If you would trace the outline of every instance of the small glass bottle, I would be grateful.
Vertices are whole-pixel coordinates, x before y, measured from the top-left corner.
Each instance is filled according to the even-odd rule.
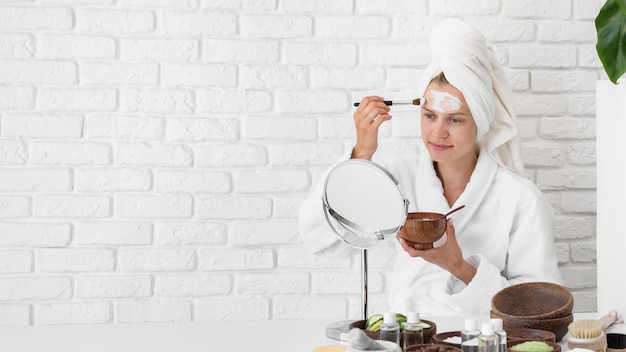
[[[400,327],[396,319],[396,313],[384,313],[383,318],[383,322],[380,327],[380,340],[385,340],[394,342],[400,345]]]
[[[477,323],[476,319],[465,318],[464,328],[461,333],[461,348],[463,352],[478,352],[478,339],[480,332],[477,328]]]
[[[506,332],[503,328],[503,323],[502,319],[498,318],[492,318],[494,319],[490,319],[490,321],[493,325],[495,333],[498,336],[499,340],[499,352],[506,352],[507,350],[507,336]]]
[[[419,313],[415,312],[407,312],[407,320],[404,325],[403,336],[403,350],[405,350],[410,346],[419,344],[423,344],[423,330],[419,316]]]
[[[494,327],[492,323],[483,323],[481,327],[481,332],[478,341],[478,352],[498,352],[500,347],[499,346],[499,337],[495,334]]]

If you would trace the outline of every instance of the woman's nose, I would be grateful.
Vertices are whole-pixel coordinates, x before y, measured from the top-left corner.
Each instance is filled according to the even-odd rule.
[[[433,127],[433,133],[438,137],[446,137],[448,136],[448,132],[447,125],[446,123],[440,120],[434,123],[436,124]]]

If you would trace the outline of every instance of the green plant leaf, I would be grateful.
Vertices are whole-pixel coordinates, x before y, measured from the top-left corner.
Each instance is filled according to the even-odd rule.
[[[626,0],[607,0],[605,4],[601,9],[595,21],[598,38],[596,48],[598,55],[609,78],[613,83],[617,83],[617,81],[626,71]]]

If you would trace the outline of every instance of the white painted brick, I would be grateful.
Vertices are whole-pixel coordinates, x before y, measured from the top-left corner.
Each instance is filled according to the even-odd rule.
[[[114,251],[110,249],[88,249],[66,248],[52,248],[50,249],[40,249],[37,255],[37,265],[39,270],[43,272],[104,272],[114,270],[116,260]]]
[[[377,16],[318,16],[316,20],[314,29],[316,37],[323,38],[361,39],[369,38],[376,39],[381,39],[389,36],[391,29],[390,21],[387,17]]]
[[[238,18],[235,14],[226,12],[179,12],[169,11],[163,13],[163,21],[164,31],[167,35],[182,36],[224,36],[233,35],[237,33]]]
[[[590,21],[581,22],[561,21],[557,22],[553,21],[548,21],[544,22],[540,22],[538,26],[538,39],[543,42],[594,42],[597,38],[597,36],[594,22]]]
[[[375,2],[364,0],[357,0],[355,4],[355,12],[359,14],[377,15],[386,14],[394,15],[403,14],[420,14],[424,13],[427,6],[427,1],[423,0],[413,1],[409,0],[391,1],[375,1]]]
[[[76,279],[76,294],[78,298],[102,298],[106,299],[127,298],[143,298],[152,296],[152,278],[149,276],[129,276],[120,274],[113,276],[81,276]]]
[[[202,43],[202,60],[210,62],[238,63],[242,62],[249,63],[273,63],[278,62],[280,58],[281,47],[279,41],[257,40],[210,39],[205,39]]]
[[[562,148],[551,148],[543,146],[537,147],[526,146],[522,151],[522,160],[524,160],[526,166],[537,167],[553,167],[557,168],[561,167],[565,164],[566,154]]]
[[[286,273],[281,272],[277,273],[264,273],[244,274],[240,275],[236,283],[236,293],[244,295],[271,295],[275,294],[279,295],[288,294],[302,294],[310,292],[310,276],[306,273]]]
[[[540,129],[539,133],[541,137],[548,139],[590,139],[595,137],[595,119],[575,118],[561,117],[563,118],[552,117],[547,118],[542,118],[540,124]]]
[[[64,303],[42,304],[36,305],[34,311],[34,319],[35,323],[40,325],[81,324],[99,324],[112,322],[112,308],[110,302],[79,302],[77,303]]]
[[[155,190],[160,193],[228,193],[231,189],[230,174],[223,172],[213,172],[191,171],[186,170],[182,171],[161,170],[156,172],[155,177]]]
[[[386,80],[385,87],[392,89],[412,90],[415,88],[416,82],[418,82],[423,72],[423,71],[419,69],[409,68],[392,68],[394,67],[386,69]]]
[[[203,90],[197,91],[197,101],[198,111],[202,112],[221,113],[233,113],[244,112],[248,113],[261,112],[265,112],[270,110],[271,100],[270,92],[262,91],[238,90],[234,89],[212,90]]]
[[[525,68],[529,67],[540,68],[572,68],[576,66],[576,47],[572,45],[539,45],[522,44],[511,46],[509,50],[509,63],[512,68]]]
[[[280,15],[260,15],[254,14],[252,15],[244,14],[239,16],[240,34],[245,37],[260,38],[302,38],[311,37],[313,33],[313,22],[311,18],[306,16]]]
[[[230,142],[238,140],[240,135],[240,123],[239,119],[227,118],[200,118],[195,117],[191,118],[173,118],[168,120],[166,135],[168,140],[175,141],[204,142],[202,141],[216,142],[221,141],[226,142]]]
[[[342,148],[336,144],[326,143],[312,143],[308,144],[302,143],[290,144],[277,144],[268,146],[268,150],[269,160],[271,165],[300,165],[304,166],[311,165],[327,165],[332,164],[338,160],[342,155]]]
[[[574,290],[577,289],[595,287],[597,282],[597,270],[595,265],[587,266],[589,265],[577,265],[575,266],[570,266],[564,267],[560,269],[563,277],[564,284],[569,288]]]
[[[274,319],[293,319],[297,317],[314,317],[322,319],[343,319],[347,317],[348,311],[348,306],[346,298],[322,297],[315,297],[308,295],[307,296],[285,297],[277,297],[274,301],[272,315]]]
[[[319,136],[323,139],[333,139],[350,140],[356,136],[355,132],[354,123],[352,119],[341,116],[337,118],[330,118],[322,119],[318,122],[319,126],[318,128]]]
[[[75,182],[75,189],[84,192],[109,192],[132,191],[147,191],[151,189],[152,185],[152,179],[151,172],[145,169],[119,168],[107,167],[109,168],[79,168],[75,170],[74,178]]]
[[[4,114],[0,123],[3,136],[28,137],[59,138],[78,138],[82,136],[83,118],[77,115],[34,114]]]
[[[503,5],[504,14],[508,17],[528,19],[568,19],[570,16],[572,11],[571,0],[556,0],[547,2],[539,0],[504,0]]]
[[[570,259],[569,248],[569,244],[565,243],[555,243],[555,248],[559,265],[569,263]]]
[[[39,108],[43,110],[60,111],[75,111],[86,112],[90,111],[103,112],[113,111],[117,109],[117,91],[108,89],[78,89],[41,89],[38,95],[38,101]]]
[[[597,53],[595,45],[578,45],[578,66],[586,68],[602,68],[602,65]],[[604,70],[600,71],[604,74]]]
[[[532,95],[523,95],[517,96],[514,103],[515,105],[515,110],[519,116],[530,115],[550,116],[551,115],[564,115],[567,111],[567,101],[563,95],[545,94],[534,94]]]
[[[194,250],[188,249],[118,249],[119,265],[119,269],[124,272],[143,272],[150,271],[159,272],[190,271],[196,268],[196,255]]]
[[[18,33],[0,33],[0,58],[29,58],[34,56],[35,52],[35,38],[32,34]]]
[[[81,84],[102,86],[103,85],[112,85],[116,86],[123,85],[158,85],[159,68],[157,64],[129,63],[97,63],[87,62],[79,64],[80,79]]]
[[[71,189],[71,175],[69,169],[53,168],[30,168],[10,169],[4,168],[0,170],[0,191],[63,191],[67,191]]]
[[[574,310],[577,312],[587,312],[594,313],[598,311],[597,305],[598,299],[597,292],[593,286],[592,288],[588,289],[579,290],[572,292],[574,299]]]
[[[115,40],[109,37],[89,36],[63,35],[61,34],[43,34],[38,41],[38,56],[46,58],[59,59],[115,59],[117,52],[117,48]]]
[[[152,236],[153,226],[151,223],[131,222],[79,222],[74,224],[73,238],[75,243],[82,246],[99,245],[149,245],[152,241]]]
[[[163,166],[189,166],[192,162],[192,153],[188,146],[179,144],[160,144],[138,143],[125,143],[123,144],[118,144],[116,150],[115,159],[119,164],[126,165],[140,165]]]
[[[392,136],[397,137],[408,137],[413,138],[418,141],[420,137],[420,120],[419,115],[420,113],[418,109],[413,115],[408,118],[398,118],[394,112],[393,120],[391,125],[392,131]]]
[[[488,42],[511,42],[515,43],[533,41],[536,37],[535,23],[531,21],[518,20],[507,18],[505,19],[491,19],[488,21],[471,21],[470,23],[482,32],[486,38]]]
[[[432,30],[434,24],[437,20],[424,14],[418,15],[394,15],[392,19],[392,37],[395,39],[406,39],[417,40],[424,43],[428,43],[428,37]]]
[[[50,299],[59,300],[66,300],[72,298],[72,280],[68,277],[43,277],[25,276],[27,277],[0,278],[0,299],[4,301],[27,300],[27,301],[38,300],[46,300]]]
[[[195,164],[200,167],[249,166],[256,166],[265,165],[267,161],[267,154],[266,149],[262,146],[251,144],[225,144],[221,145],[202,145],[194,146]]]
[[[257,222],[235,223],[231,225],[230,235],[232,244],[236,246],[239,245],[243,246],[264,245],[280,245],[292,242],[297,237],[298,229],[298,224],[294,221],[274,221],[270,222]]]
[[[0,250],[0,273],[4,274],[11,273],[28,273],[32,272],[33,268],[33,254],[31,251],[23,250],[12,250]]]
[[[509,84],[510,88],[514,91],[528,90],[530,86],[530,81],[529,72],[525,70],[506,70],[505,72],[506,78]]]
[[[233,282],[231,275],[221,274],[213,275],[160,275],[155,278],[154,291],[156,297],[197,297],[217,295],[225,295],[231,293]]]
[[[336,68],[332,69],[322,68],[314,68],[311,73],[312,86],[318,88],[343,88],[352,89],[369,89],[380,88],[384,86],[385,78],[385,72],[383,69],[361,68]]]
[[[165,126],[164,120],[158,117],[138,116],[129,116],[112,115],[108,116],[90,116],[85,119],[85,135],[92,138],[117,139],[152,140],[163,138]]]
[[[597,202],[596,195],[595,191],[589,190],[591,191],[562,191],[559,206],[560,209],[565,212],[578,213],[595,213],[597,209]]]
[[[243,120],[243,137],[255,139],[280,139],[285,140],[308,141],[314,140],[317,135],[317,126],[316,119],[310,118],[286,117],[250,117]]]
[[[60,247],[65,246],[70,243],[72,227],[68,224],[48,223],[48,224],[40,222],[36,223],[10,223],[0,222],[0,245],[5,246],[36,247]]]
[[[302,197],[297,197],[286,195],[288,196],[277,196],[273,198],[273,209],[272,213],[274,218],[299,218],[299,210],[301,205],[304,198]]]
[[[413,67],[416,65],[425,65],[430,62],[428,45],[422,44],[416,44],[412,45],[402,44],[394,44],[378,43],[376,44],[365,44],[360,47],[360,57],[359,61],[367,65],[388,67],[389,66],[406,66]]]
[[[355,294],[360,292],[362,286],[361,283],[361,277],[359,273],[355,271],[351,271],[349,272],[328,272],[313,274],[311,279],[312,283],[312,289],[311,293],[318,294]],[[377,272],[370,272],[368,275],[368,292],[377,293],[382,292],[384,281],[382,276]]]
[[[10,195],[0,195],[0,219],[8,219],[23,218],[31,216],[30,205],[30,198],[26,196]]]
[[[222,223],[200,222],[170,222],[164,223],[160,222],[155,224],[155,232],[154,237],[155,244],[160,245],[173,246],[180,245],[185,246],[194,245],[209,246],[226,244],[227,238],[227,227]]]
[[[270,269],[275,267],[274,256],[274,252],[269,249],[256,249],[252,248],[248,249],[233,248],[227,249],[198,248],[198,269],[204,271],[242,270],[265,269]]]
[[[81,142],[34,142],[29,144],[29,148],[30,160],[32,164],[45,164],[49,165],[53,164],[66,165],[97,165],[110,164],[112,157],[112,149],[110,145],[101,143]]]
[[[594,169],[588,169],[562,170],[537,170],[536,182],[541,189],[595,189],[596,185],[596,174]]]
[[[25,164],[28,158],[27,154],[27,147],[25,143],[21,141],[4,140],[0,140],[0,163],[7,165],[18,165]]]
[[[357,46],[353,44],[339,43],[313,42],[302,42],[296,41],[290,42],[288,41],[284,43],[284,61],[289,64],[308,65],[318,64],[321,65],[341,65],[352,66],[356,64],[357,52]]]
[[[199,196],[196,199],[196,214],[199,218],[210,219],[268,219],[272,214],[272,200],[268,198],[252,197],[231,197]]]
[[[275,92],[275,98],[278,111],[282,113],[317,113],[344,112],[351,104],[346,93],[342,91],[333,91],[326,89],[324,90]]]
[[[596,163],[596,143],[573,143],[569,145],[567,156],[567,159],[570,164],[587,165],[592,165]]]
[[[267,170],[263,169],[259,170],[242,171],[236,174],[235,182],[235,186],[240,192],[249,193],[292,193],[306,190],[309,185],[309,181],[307,173],[303,170]]]
[[[12,305],[4,304],[0,306],[0,324],[7,326],[25,326],[31,324],[31,309],[30,305]]]
[[[602,0],[591,0],[593,1],[585,0],[572,0],[573,8],[573,15],[574,19],[594,20],[602,6],[606,3]]]
[[[226,87],[233,87],[237,85],[237,70],[236,66],[230,65],[185,64],[164,64],[162,67],[162,76],[163,83],[167,86],[171,86]]]
[[[283,10],[287,12],[306,13],[348,14],[352,12],[353,5],[351,0],[325,0],[313,1],[313,2],[305,0],[283,0],[279,2],[279,9]],[[211,2],[211,0],[202,0],[207,1]]]
[[[570,95],[570,98],[568,106],[568,110],[571,115],[589,115],[587,116],[595,115],[596,109],[596,100],[595,93],[588,94],[590,93],[585,94],[581,93],[582,94],[576,94]]]
[[[78,70],[74,63],[63,61],[50,61],[46,60],[36,61],[14,61],[0,61],[0,83],[20,84],[25,83],[52,84],[58,84],[71,85],[76,83],[78,79]]]
[[[198,322],[216,321],[220,320],[237,321],[248,321],[267,320],[271,318],[270,298],[266,297],[256,297],[247,297],[243,300],[235,298],[218,298],[207,300],[198,300],[196,307],[196,312],[195,316]]]
[[[531,83],[533,91],[541,93],[554,93],[576,91],[593,91],[598,78],[598,74],[594,72],[586,71],[566,70],[568,71],[531,71]]]
[[[71,195],[73,194],[61,194],[57,195],[36,195],[33,199],[33,215],[37,217],[48,218],[101,218],[110,217],[112,212],[111,203],[111,198],[107,196]]]
[[[70,8],[32,7],[26,7],[22,8],[16,7],[4,7],[0,13],[0,29],[5,29],[36,30],[40,29],[63,30],[70,30],[73,25],[73,12]]]
[[[121,60],[148,62],[153,61],[183,61],[181,62],[196,61],[199,59],[199,48],[200,44],[197,40],[187,39],[160,39],[144,38],[138,39],[122,38],[120,41]]]
[[[143,33],[152,32],[156,26],[156,21],[155,14],[151,11],[125,10],[91,9],[78,8],[76,11],[76,26],[79,31],[84,32],[109,33],[121,33],[125,34],[134,33]]]
[[[350,267],[351,263],[351,258],[343,256],[332,256],[324,257],[313,254],[311,250],[307,248],[288,247],[276,248],[277,266],[283,268],[299,268],[308,270],[313,268],[336,269],[346,269]]]
[[[125,218],[187,218],[191,216],[193,208],[191,196],[159,195],[143,194],[141,195],[120,195],[115,197],[115,211],[116,215]]]
[[[168,8],[189,9],[193,9],[197,7],[197,0],[188,0],[184,1],[178,0],[120,0],[116,2],[123,8]]]
[[[6,110],[21,109],[32,109],[35,104],[35,90],[31,87],[8,87],[0,87],[0,109]]]
[[[125,112],[148,114],[187,114],[193,112],[195,104],[193,95],[189,90],[175,89],[127,89],[121,93],[121,109]]]
[[[120,323],[173,323],[190,322],[192,319],[191,315],[192,307],[191,303],[186,301],[128,301],[126,302],[120,302],[116,305],[115,310],[116,321]]]
[[[486,15],[492,15],[497,14],[500,10],[500,0],[485,0],[473,2],[469,2],[461,0],[444,0],[430,3],[432,7],[432,14],[439,16],[466,16],[477,15],[481,16]]]
[[[262,66],[257,65],[253,66],[242,66],[240,70],[240,75],[241,79],[240,86],[246,89],[262,89],[285,88],[290,88],[294,89],[303,88],[307,86],[309,82],[309,69],[302,66],[288,66],[284,65],[278,66]]]

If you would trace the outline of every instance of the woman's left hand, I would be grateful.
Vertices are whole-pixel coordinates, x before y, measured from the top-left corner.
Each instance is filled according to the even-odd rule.
[[[435,264],[449,272],[467,285],[472,280],[476,273],[476,269],[468,262],[464,259],[462,251],[457,241],[452,219],[447,219],[446,240],[442,245],[431,249],[423,250],[416,249],[410,245],[398,235],[396,236],[403,249],[412,257],[420,257],[429,262]]]

